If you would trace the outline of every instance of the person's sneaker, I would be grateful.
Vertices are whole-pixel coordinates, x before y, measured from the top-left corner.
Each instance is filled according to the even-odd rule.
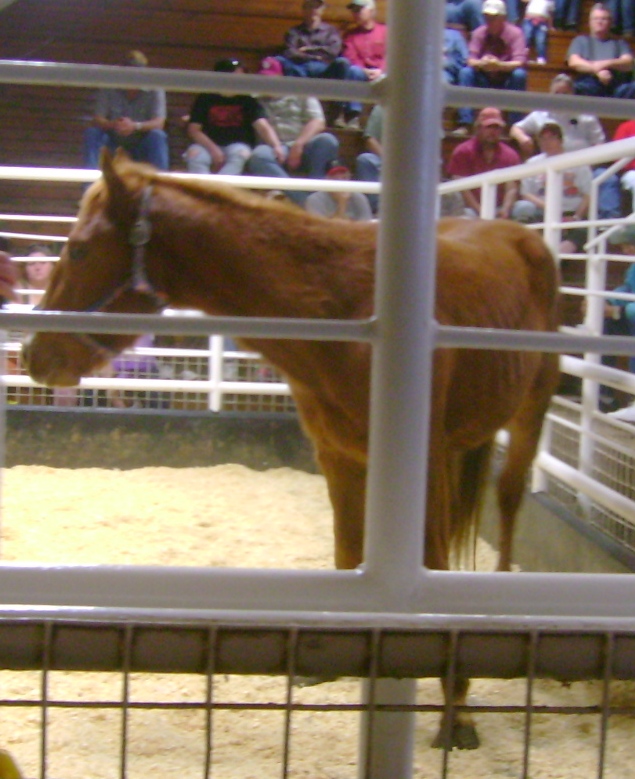
[[[342,112],[334,121],[334,126],[340,129],[343,129],[361,131],[360,116],[358,113],[352,113]]]
[[[347,122],[343,113],[340,113],[334,121],[333,126],[337,128],[344,129],[347,127]]]
[[[536,60],[536,64],[541,65],[545,65],[548,63],[547,62],[546,58],[542,57],[538,57]]]
[[[630,405],[616,411],[611,412],[606,416],[622,421],[635,423],[635,403],[630,404]]]
[[[464,138],[468,136],[469,132],[469,128],[465,125],[461,125],[453,130],[449,134],[450,136],[456,138]]]

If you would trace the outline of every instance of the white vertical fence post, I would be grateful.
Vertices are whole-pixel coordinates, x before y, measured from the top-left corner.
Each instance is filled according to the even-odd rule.
[[[380,229],[375,309],[378,317],[379,337],[373,355],[372,384],[372,411],[365,556],[368,575],[379,577],[396,608],[407,612],[411,607],[410,598],[421,570],[423,547],[423,522],[426,486],[429,391],[434,336],[435,228],[436,187],[439,178],[443,96],[441,64],[444,3],[401,0],[390,7],[389,32],[389,77],[382,138],[383,158]],[[412,775],[413,713],[375,713],[370,723],[365,716],[363,732],[372,742],[366,766],[363,741],[360,763],[362,775],[374,779],[406,779]],[[415,682],[379,680],[374,689],[375,703],[414,703]]]

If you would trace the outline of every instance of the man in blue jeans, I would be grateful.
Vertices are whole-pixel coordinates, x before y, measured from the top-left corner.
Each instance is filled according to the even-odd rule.
[[[482,11],[485,23],[472,32],[468,47],[469,54],[467,66],[461,69],[458,82],[460,86],[504,89],[524,91],[526,88],[527,74],[525,67],[527,59],[526,42],[521,29],[507,21],[507,9],[504,0],[484,0]],[[472,108],[461,107],[458,112],[458,119],[464,130],[462,134],[467,135],[474,119]],[[521,119],[522,113],[509,112],[508,116],[510,124]]]
[[[319,100],[313,97],[291,95],[275,97],[264,95],[259,99],[273,132],[273,145],[264,142],[256,146],[247,163],[246,172],[252,175],[277,177],[284,179],[296,175],[319,179],[324,178],[330,162],[337,157],[339,150],[339,141],[334,135],[325,131],[326,125],[324,112]],[[309,193],[305,191],[286,190],[287,197],[298,205],[303,206]],[[279,74],[271,62],[272,58],[265,58],[258,73],[263,76]],[[285,189],[282,181],[281,189]]]
[[[92,126],[87,129],[84,136],[84,165],[88,168],[95,169],[99,167],[99,158],[102,147],[106,147],[113,151],[120,147],[124,149],[132,159],[149,163],[161,170],[169,170],[169,154],[167,136],[164,130],[166,115],[166,98],[164,90],[128,89],[110,89],[100,89],[97,93]],[[141,51],[129,51],[124,64],[134,67],[147,67],[147,59]]]
[[[326,6],[325,0],[305,0],[302,4],[303,21],[289,30],[285,36],[283,54],[275,56],[282,66],[283,74],[288,76],[322,78],[345,79],[349,66],[349,61],[340,56],[342,49],[342,37],[336,27],[323,21],[322,16]]]

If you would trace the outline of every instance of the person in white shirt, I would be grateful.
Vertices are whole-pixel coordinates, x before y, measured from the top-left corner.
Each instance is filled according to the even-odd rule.
[[[552,18],[554,11],[554,0],[523,0],[526,4],[525,14],[521,25],[526,41],[528,49],[533,46],[535,50],[537,64],[547,64],[547,43],[549,30],[552,25]]]
[[[589,165],[583,165],[563,171],[562,182],[562,221],[580,221],[587,217],[590,191],[593,174]],[[540,221],[544,218],[546,179],[546,172],[520,180],[520,198],[512,207],[512,219],[526,223]],[[528,163],[539,161],[563,153],[563,130],[557,122],[550,120],[545,122],[538,136],[541,153],[529,159]],[[587,230],[583,228],[573,228],[563,232],[560,251],[564,253],[579,251],[587,239]]]
[[[516,141],[523,157],[527,158],[536,152],[536,141],[539,133],[546,122],[555,121],[563,130],[563,151],[574,151],[605,143],[607,138],[599,119],[595,115],[556,110],[537,110],[530,113],[510,128],[510,138]],[[612,176],[602,182],[598,191],[598,217],[605,219],[618,218],[622,216],[620,184],[619,176]],[[563,72],[554,77],[550,86],[550,93],[555,94],[574,95],[574,86],[572,78]],[[595,176],[599,175],[605,168],[599,167],[594,172]]]

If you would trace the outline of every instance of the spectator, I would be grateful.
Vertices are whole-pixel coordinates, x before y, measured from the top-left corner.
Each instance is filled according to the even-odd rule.
[[[516,141],[524,157],[530,156],[536,153],[535,140],[545,121],[554,120],[562,127],[564,151],[573,151],[604,143],[606,139],[604,131],[598,118],[591,114],[581,114],[551,109],[533,111],[512,126],[510,130],[510,138]],[[566,74],[560,73],[552,79],[549,90],[551,94],[573,94],[573,80]]]
[[[376,21],[376,7],[375,0],[353,0],[347,6],[354,18],[354,25],[343,37],[343,55],[350,63],[346,79],[358,81],[376,81],[385,75],[386,61],[386,48],[387,28],[385,24]],[[361,103],[352,102],[345,106],[343,114],[335,120],[336,126],[360,130]]]
[[[522,91],[526,90],[526,43],[521,29],[506,20],[506,6],[503,0],[484,0],[483,6],[484,24],[472,32],[468,47],[469,53],[467,66],[459,72],[459,85],[469,87],[508,89]],[[473,112],[471,108],[461,107],[458,112],[461,134],[466,135],[473,119]],[[522,115],[511,111],[508,116],[512,122],[518,121]]]
[[[555,0],[554,25],[557,29],[564,30],[576,30],[579,24],[580,10],[580,0]]]
[[[142,89],[130,88],[116,89],[108,88],[97,91],[92,127],[87,128],[84,137],[84,165],[88,168],[95,169],[99,167],[99,157],[102,146],[113,150],[121,146],[134,160],[147,162],[162,170],[169,169],[169,156],[167,136],[164,130],[166,115],[166,98],[165,91],[161,89]],[[147,59],[142,52],[134,50],[128,53],[124,64],[133,67],[147,67]]]
[[[52,259],[53,253],[48,246],[41,244],[34,244],[28,247],[25,255],[34,259],[28,262],[24,262],[20,264],[21,286],[34,291],[22,294],[22,302],[26,304],[38,305],[48,285],[55,264]]]
[[[522,23],[522,29],[528,49],[533,46],[535,50],[536,58],[536,63],[543,65],[547,63],[547,45],[548,35],[552,22],[552,17],[554,9],[554,4],[553,0],[529,0],[526,5],[525,14]]]
[[[372,109],[364,130],[364,139],[366,147],[366,151],[357,156],[356,163],[356,176],[358,180],[372,182],[379,182],[381,178],[382,156],[382,137],[383,109],[381,105],[377,104]],[[379,196],[375,194],[367,195],[373,214],[377,215],[379,207]]]
[[[285,34],[283,54],[275,57],[281,64],[285,76],[345,79],[350,63],[341,56],[342,40],[340,33],[334,26],[322,21],[322,16],[326,6],[325,0],[304,0],[302,7],[303,21],[292,28]]]
[[[186,133],[193,142],[184,154],[188,171],[194,173],[216,173],[230,175],[241,175],[257,141],[257,132],[270,146],[275,147],[277,138],[273,129],[266,118],[264,109],[254,97],[247,95],[222,95],[218,93],[199,94],[193,104]],[[221,59],[215,65],[214,72],[243,73],[244,69],[239,60]]]
[[[482,7],[482,0],[446,0],[446,25],[460,30],[464,30],[470,32],[483,24]]]
[[[333,192],[319,191],[311,194],[306,200],[306,210],[310,213],[328,218],[348,219],[354,221],[369,221],[373,219],[371,207],[365,194],[358,192]],[[348,167],[338,161],[333,161],[327,173],[327,178],[340,181],[350,181],[351,173]]]
[[[562,171],[562,221],[579,221],[587,217],[591,184],[593,176],[590,166],[585,165]],[[540,173],[523,179],[520,186],[521,198],[513,206],[512,219],[526,223],[542,221],[544,216],[546,185],[546,173]],[[563,153],[563,131],[560,125],[550,118],[543,125],[538,135],[538,141],[541,153],[531,158],[528,163],[540,161]],[[587,240],[587,230],[583,228],[573,228],[563,233],[559,251],[565,253],[579,251]]]
[[[635,211],[635,159],[633,159],[621,170],[621,187],[625,190],[631,193],[631,209]],[[613,140],[621,140],[635,136],[635,120],[626,120],[618,125],[614,134]]]
[[[468,52],[467,45],[464,37],[461,33],[454,29],[446,27],[444,31],[443,62],[443,75],[444,81],[448,84],[457,85],[460,71],[467,64]]]
[[[606,139],[604,131],[598,118],[591,114],[577,114],[565,111],[551,110],[547,111],[533,111],[510,128],[510,137],[517,142],[523,157],[528,157],[536,153],[534,141],[545,122],[549,120],[555,121],[562,128],[564,151],[573,151],[604,143]],[[621,199],[619,177],[611,176],[600,184],[598,191],[598,217],[604,219],[620,218],[621,214]],[[561,73],[553,78],[549,91],[553,94],[573,94],[573,81],[567,74]],[[594,171],[594,175],[598,175],[605,169],[601,167]]]
[[[277,143],[273,146],[264,143],[255,147],[247,166],[247,172],[252,175],[269,176],[284,178],[297,174],[319,179],[324,178],[329,163],[337,156],[339,149],[339,140],[332,134],[324,131],[326,125],[324,113],[320,103],[316,98],[289,95],[278,97],[262,97],[261,101],[268,120],[277,138]],[[286,193],[289,199],[303,207],[308,192],[289,190]],[[264,67],[260,69],[260,75],[275,74],[275,69]],[[265,59],[263,66],[268,65]]]
[[[448,174],[453,179],[465,177],[520,164],[521,160],[517,152],[509,145],[500,140],[505,124],[501,111],[494,107],[482,108],[476,119],[474,137],[463,142],[456,147],[450,157],[448,164]],[[518,185],[516,181],[509,181],[497,187],[497,217],[509,218],[518,192]],[[467,216],[476,216],[480,215],[480,189],[462,191]]]
[[[55,264],[52,259],[54,255],[49,246],[42,244],[32,244],[27,249],[25,255],[33,259],[29,262],[21,263],[20,270],[21,279],[18,283],[25,289],[32,289],[32,293],[22,294],[22,303],[35,306],[39,304],[49,283]],[[46,392],[52,399],[53,406],[69,407],[77,405],[77,389],[57,387]],[[23,334],[18,334],[21,341]]]
[[[606,5],[611,15],[613,23],[613,32],[619,35],[631,37],[635,34],[635,6],[632,0],[607,0]]]
[[[635,302],[618,298],[605,300],[604,335],[631,336],[635,335]],[[611,417],[628,422],[635,422],[635,402],[621,409],[612,387],[602,387],[600,397],[600,406],[602,410],[609,411]],[[612,235],[610,240],[613,245],[620,246],[623,254],[630,255],[635,255],[635,228],[634,224],[628,224]],[[628,266],[622,284],[615,288],[613,292],[622,292],[635,295],[635,263]],[[603,355],[602,363],[610,367],[617,367],[617,357],[610,355]],[[628,359],[628,368],[631,373],[635,373],[635,357],[631,355]]]
[[[589,16],[589,35],[578,35],[571,42],[566,57],[567,66],[575,71],[574,86],[576,94],[592,96],[611,96],[621,98],[631,97],[635,94],[632,83],[633,57],[630,47],[624,40],[610,37],[611,17],[609,10],[599,2],[592,6]]]

